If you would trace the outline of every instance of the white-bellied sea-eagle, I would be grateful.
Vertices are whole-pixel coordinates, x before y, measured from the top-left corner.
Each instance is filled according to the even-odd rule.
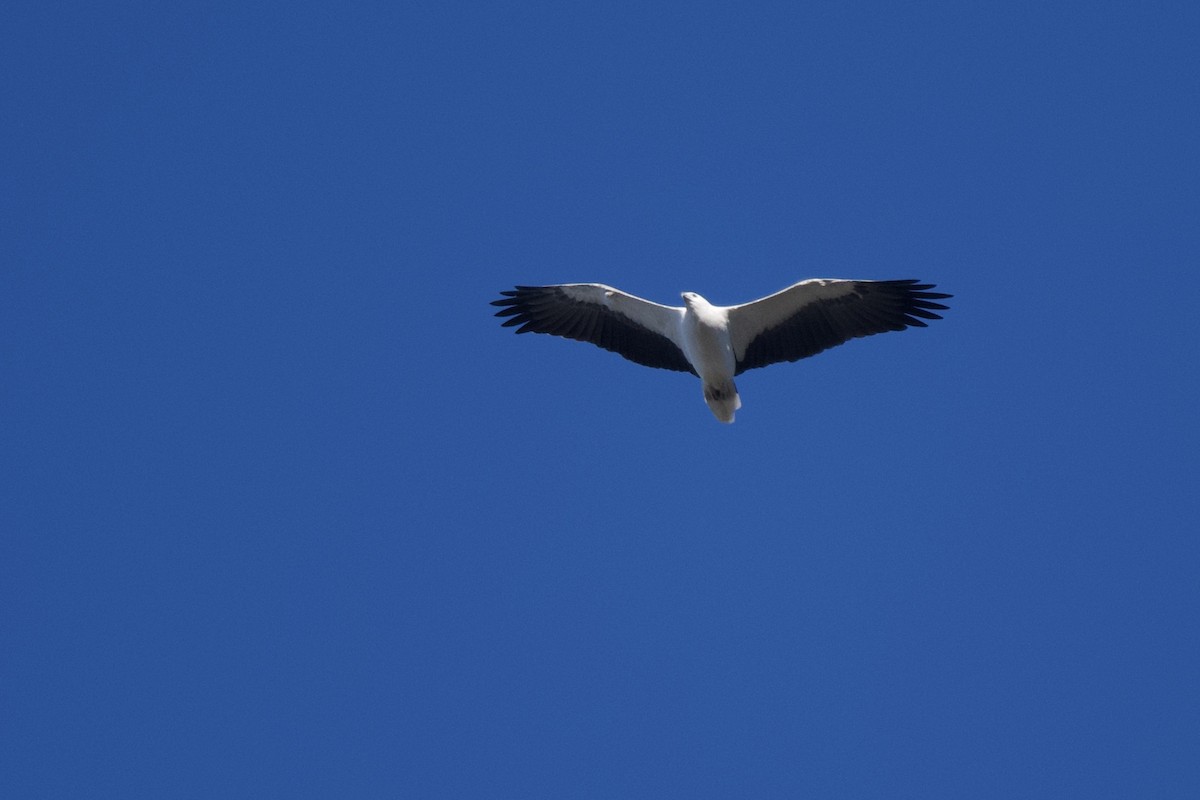
[[[570,284],[516,287],[491,304],[502,308],[495,316],[506,317],[503,326],[518,326],[516,333],[544,333],[592,343],[642,365],[692,373],[701,379],[705,401],[718,420],[730,424],[741,403],[733,378],[750,369],[808,357],[854,338],[927,325],[923,320],[942,318],[934,312],[948,309],[938,301],[953,295],[928,291],[936,286],[911,280],[808,279],[753,302],[725,307],[713,305],[694,292],[682,292],[683,307],[668,306],[648,301],[602,284]]]

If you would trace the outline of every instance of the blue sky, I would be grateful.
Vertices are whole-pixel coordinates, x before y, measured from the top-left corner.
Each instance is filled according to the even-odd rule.
[[[1,794],[13,797],[1195,797],[1200,788],[1200,661],[1198,348],[1192,291],[1200,252],[1197,24],[1194,3],[547,3],[9,4],[0,14],[0,426]],[[852,343],[809,360],[744,374],[736,425],[715,423],[692,376],[642,368],[584,344],[502,330],[487,303],[512,284],[601,281],[663,303],[690,289],[721,305],[742,302],[809,277],[922,278],[955,295],[944,322]]]

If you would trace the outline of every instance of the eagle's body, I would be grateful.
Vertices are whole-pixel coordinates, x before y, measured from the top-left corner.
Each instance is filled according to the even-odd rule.
[[[683,292],[684,308],[657,304],[601,284],[567,284],[537,287],[520,286],[492,304],[503,307],[496,316],[507,317],[504,326],[519,326],[517,333],[538,332],[587,341],[646,366],[690,372],[701,378],[706,403],[719,421],[730,423],[741,403],[733,378],[747,370],[783,361],[795,361],[855,338],[912,326],[926,327],[922,319],[941,319],[935,312],[947,307],[934,301],[952,296],[928,291],[935,286],[911,280],[885,281],[809,279],[757,301],[728,307],[714,306],[696,293]]]

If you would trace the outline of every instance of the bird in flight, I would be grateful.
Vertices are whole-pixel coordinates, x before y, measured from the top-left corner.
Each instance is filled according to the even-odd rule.
[[[683,307],[661,305],[601,284],[566,284],[542,286],[518,286],[493,302],[505,327],[518,326],[516,333],[544,333],[591,343],[646,366],[692,373],[700,378],[706,403],[719,422],[732,423],[741,403],[733,378],[746,371],[776,363],[802,359],[855,338],[927,325],[923,320],[938,319],[947,306],[937,302],[953,295],[928,291],[936,286],[913,280],[883,280],[807,279],[768,296],[736,306],[715,306],[694,292],[682,292]]]

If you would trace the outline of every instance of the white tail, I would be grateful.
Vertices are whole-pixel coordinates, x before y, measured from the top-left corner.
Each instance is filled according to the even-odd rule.
[[[742,406],[735,384],[731,379],[720,384],[704,384],[703,389],[705,401],[714,415],[720,422],[727,423],[734,422],[736,411]]]

